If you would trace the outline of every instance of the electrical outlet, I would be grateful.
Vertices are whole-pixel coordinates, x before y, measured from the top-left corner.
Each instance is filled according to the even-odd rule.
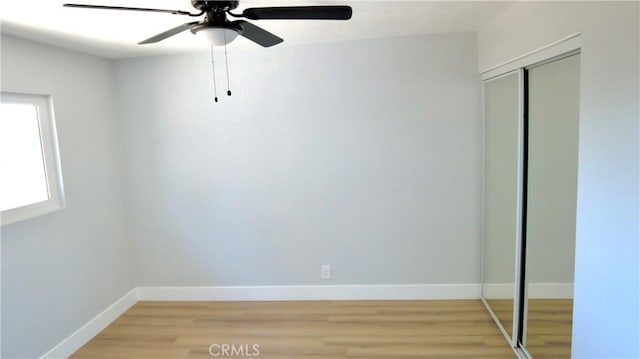
[[[321,265],[321,279],[331,279],[331,266],[329,265]]]

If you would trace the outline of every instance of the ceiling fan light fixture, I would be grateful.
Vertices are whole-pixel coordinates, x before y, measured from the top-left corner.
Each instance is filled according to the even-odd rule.
[[[238,32],[234,29],[219,27],[207,26],[209,27],[201,27],[194,31],[197,37],[202,38],[210,44],[214,46],[223,46],[231,42],[238,36]]]
[[[245,18],[253,20],[269,19],[274,20],[349,20],[352,16],[352,8],[348,6],[327,5],[323,6],[292,6],[270,7],[247,8],[240,14],[235,14],[230,11],[238,7],[240,0],[191,0],[191,5],[200,12],[194,13],[188,11],[148,8],[97,5],[79,4],[63,4],[64,7],[91,9],[136,11],[145,12],[167,13],[195,17],[206,16],[201,20],[182,24],[139,42],[140,45],[156,43],[188,30],[200,37],[205,39],[210,44],[214,46],[224,46],[232,41],[239,35],[264,47],[271,47],[284,41],[283,39],[258,26],[244,20],[229,21],[227,15],[236,18]]]

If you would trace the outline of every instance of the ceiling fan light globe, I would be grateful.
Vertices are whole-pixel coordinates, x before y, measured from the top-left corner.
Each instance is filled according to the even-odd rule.
[[[196,32],[196,36],[203,39],[208,43],[214,46],[223,46],[233,41],[238,35],[237,31],[231,29],[219,27],[209,27],[200,29]]]

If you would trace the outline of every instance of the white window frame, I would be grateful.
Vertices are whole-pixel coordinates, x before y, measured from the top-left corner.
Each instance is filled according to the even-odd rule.
[[[65,208],[66,204],[64,193],[61,165],[58,144],[53,107],[53,99],[51,95],[28,94],[2,91],[0,94],[0,102],[4,103],[27,104],[35,106],[37,110],[40,135],[45,173],[49,196],[48,200],[2,211],[0,214],[0,223],[2,226],[42,215]]]

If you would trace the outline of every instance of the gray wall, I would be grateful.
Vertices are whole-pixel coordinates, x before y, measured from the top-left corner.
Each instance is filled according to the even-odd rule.
[[[583,45],[581,56],[578,181],[574,303],[573,358],[640,358],[640,304],[639,207],[640,160],[639,67],[639,4],[635,2],[569,2],[565,3],[523,2],[509,8],[486,26],[478,33],[479,67],[484,69],[504,62],[581,30]]]
[[[214,104],[209,54],[117,60],[123,146],[126,163],[129,217],[136,219],[130,228],[137,258],[137,284],[144,286],[170,286],[449,283],[479,283],[480,246],[480,152],[479,89],[475,33],[465,33],[292,47],[258,48],[242,52],[229,48],[232,96],[220,95],[222,101]],[[321,282],[319,264],[332,264],[333,280]],[[219,67],[218,85],[223,84],[224,66]]]
[[[7,358],[40,356],[64,339],[134,287],[130,257],[130,247],[125,234],[115,96],[115,85],[112,64],[108,61],[2,35],[1,71],[3,91],[53,94],[67,205],[65,209],[35,218],[1,227],[2,305],[2,357]]]

